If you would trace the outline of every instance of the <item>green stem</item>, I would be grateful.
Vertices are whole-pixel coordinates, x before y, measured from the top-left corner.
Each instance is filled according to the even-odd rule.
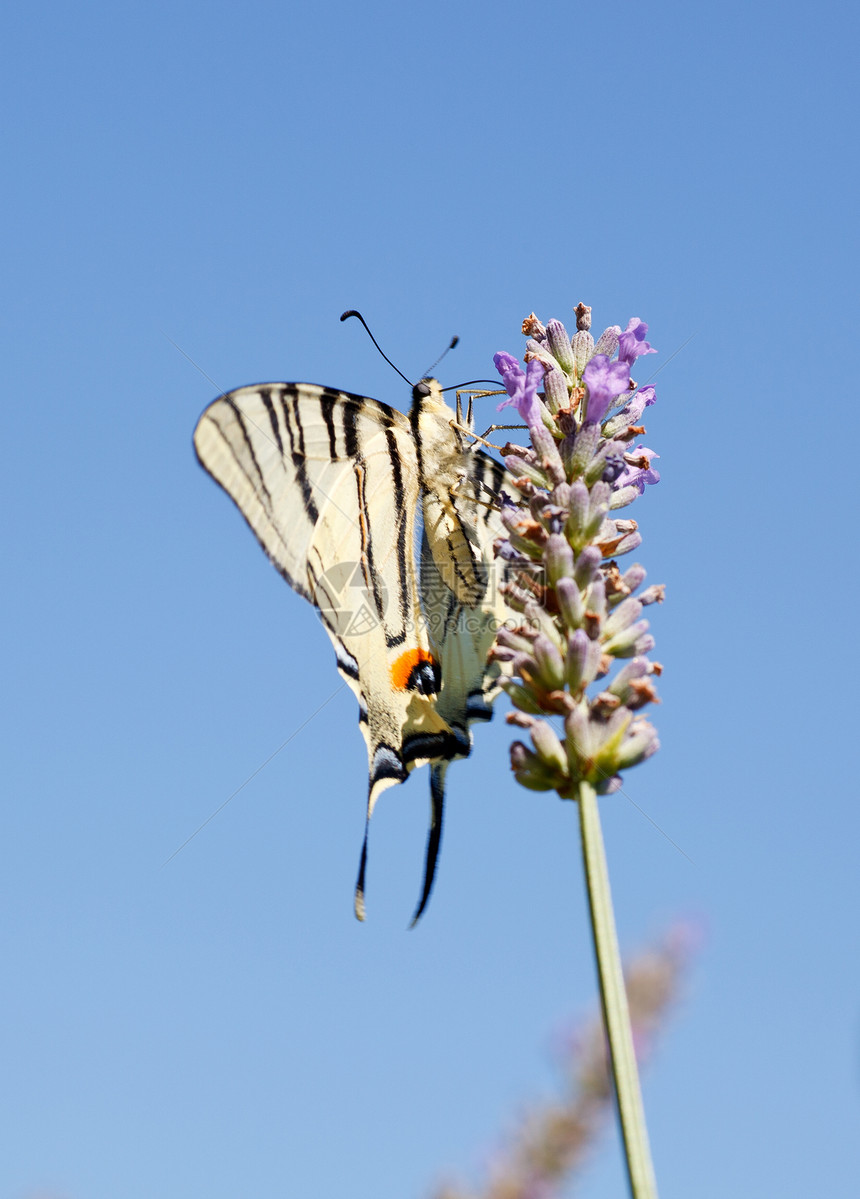
[[[610,1061],[626,1158],[631,1195],[636,1199],[657,1199],[657,1189],[650,1152],[632,1034],[632,1030],[613,913],[607,865],[595,790],[588,784],[582,783],[579,788],[579,806],[582,847],[603,1014],[608,1037]]]

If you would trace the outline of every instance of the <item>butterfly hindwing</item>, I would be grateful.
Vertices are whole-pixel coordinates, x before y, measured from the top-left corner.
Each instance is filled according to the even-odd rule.
[[[421,602],[432,652],[440,664],[442,684],[436,703],[437,712],[448,727],[460,750],[455,756],[468,756],[472,741],[470,724],[491,719],[493,702],[499,691],[499,666],[487,663],[487,656],[499,625],[507,616],[497,584],[496,566],[492,551],[493,539],[505,533],[493,500],[497,496],[505,474],[500,464],[479,450],[471,452],[463,461],[469,485],[460,487],[455,493],[454,511],[461,528],[469,534],[469,555],[472,563],[471,576],[475,581],[467,593],[473,600],[468,604],[447,584],[452,575],[440,543],[432,544],[426,520],[421,542],[420,579]],[[412,923],[420,917],[431,892],[442,831],[447,760],[432,764],[430,796],[431,810],[423,889]],[[431,511],[438,513],[442,504],[431,496]],[[473,596],[479,586],[477,601]]]

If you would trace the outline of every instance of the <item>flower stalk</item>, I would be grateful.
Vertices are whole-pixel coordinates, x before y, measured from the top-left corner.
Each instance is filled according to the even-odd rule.
[[[518,781],[529,790],[552,791],[579,804],[581,838],[601,996],[631,1190],[634,1199],[657,1199],[613,915],[597,798],[619,789],[622,771],[650,757],[659,747],[655,729],[642,714],[643,707],[658,700],[654,683],[662,668],[647,656],[655,644],[642,610],[663,598],[663,586],[642,587],[647,572],[637,563],[622,572],[616,560],[642,543],[636,521],[616,515],[660,479],[651,462],[656,455],[639,442],[642,413],[655,402],[654,387],[638,387],[629,374],[639,356],[654,352],[646,340],[647,326],[638,319],[606,329],[596,343],[590,332],[590,308],[577,306],[577,330],[572,337],[558,319],[544,325],[533,313],[522,325],[528,339],[523,367],[510,353],[497,353],[494,360],[509,397],[500,407],[514,406],[528,427],[531,445],[505,445],[503,455],[515,496],[502,495],[501,518],[506,533],[494,549],[510,570],[501,591],[514,617],[499,629],[491,655],[504,670],[502,684],[514,707],[507,721],[528,732],[531,746],[518,739],[510,746],[511,767]]]
[[[610,1062],[631,1192],[637,1199],[657,1196],[656,1181],[651,1158],[634,1046],[633,1033],[614,920],[607,865],[595,790],[585,782],[580,788],[579,805],[581,839],[594,947],[600,981],[601,1003],[610,1051]]]

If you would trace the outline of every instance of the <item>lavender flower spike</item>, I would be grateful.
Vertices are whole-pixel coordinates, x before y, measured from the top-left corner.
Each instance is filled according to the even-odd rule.
[[[544,771],[529,775],[531,789],[557,790],[564,798],[575,798],[581,783],[600,789],[608,778],[642,758],[636,745],[630,746],[632,717],[644,703],[658,701],[653,685],[641,692],[616,694],[604,683],[600,694],[590,694],[591,684],[634,654],[643,658],[645,672],[653,672],[645,657],[654,643],[639,600],[632,595],[646,579],[641,566],[622,577],[614,559],[642,543],[636,522],[617,517],[617,510],[635,502],[660,476],[653,466],[654,452],[632,439],[644,430],[630,422],[655,401],[653,386],[630,394],[630,359],[644,351],[647,326],[637,318],[619,338],[619,358],[592,351],[579,372],[575,362],[569,375],[556,370],[545,377],[539,362],[530,357],[527,370],[510,354],[499,352],[493,357],[513,404],[530,424],[532,447],[505,458],[518,497],[508,497],[500,516],[507,536],[497,542],[496,553],[511,566],[543,567],[539,588],[532,579],[522,584],[536,598],[517,604],[518,635],[526,641],[512,657],[501,637],[496,650],[508,666],[501,684],[512,697],[529,697],[525,710],[565,716],[583,735],[566,734],[569,770],[564,781]],[[567,391],[567,401],[545,409],[536,390],[539,381],[555,375]],[[557,319],[546,325],[558,347],[570,339]],[[512,598],[518,588],[512,583],[505,591]],[[599,762],[592,746],[603,746]]]
[[[542,425],[540,402],[537,397],[537,389],[544,376],[544,366],[536,359],[532,359],[527,365],[525,373],[517,359],[507,352],[502,351],[494,354],[494,363],[501,377],[509,397],[498,406],[498,411],[507,406],[513,406],[528,426],[534,428]]]

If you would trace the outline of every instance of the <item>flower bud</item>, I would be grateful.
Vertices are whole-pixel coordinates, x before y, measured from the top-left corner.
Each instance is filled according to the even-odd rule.
[[[586,588],[597,572],[601,561],[601,553],[595,546],[586,546],[577,556],[574,571],[574,579],[581,589]]]
[[[576,692],[590,683],[596,676],[601,654],[599,643],[590,639],[583,629],[578,629],[568,638],[568,648],[565,660],[565,676],[571,691]]]
[[[519,710],[532,715],[542,715],[542,709],[532,692],[520,683],[508,678],[503,678],[499,680],[501,686],[511,701]]]
[[[571,340],[576,372],[580,378],[587,363],[594,351],[594,339],[591,333],[585,329],[580,329]]]
[[[629,522],[606,520],[598,533],[596,544],[600,547],[603,557],[607,558],[629,552],[641,545],[641,535],[636,530],[628,531],[620,526],[634,522]]]
[[[649,672],[649,665],[646,658],[636,657],[627,662],[618,672],[607,688],[610,692],[625,700],[630,691],[630,685],[632,681],[645,677]]]
[[[655,602],[662,603],[665,597],[666,584],[653,584],[644,590],[639,597],[640,601],[644,606]]]
[[[579,478],[583,476],[592,460],[601,435],[599,423],[594,422],[582,424],[576,435],[568,463],[569,477],[574,478]]]
[[[652,651],[655,645],[655,639],[650,632],[639,637],[635,643],[634,650],[637,655],[644,655]]]
[[[543,553],[542,546],[535,541],[522,535],[515,530],[511,530],[508,535],[508,540],[513,549],[534,561],[538,561],[542,559]]]
[[[526,478],[539,487],[545,487],[547,482],[545,475],[535,466],[518,455],[509,455],[504,458],[504,463],[507,470],[515,479]]]
[[[589,586],[584,598],[586,612],[601,622],[605,619],[607,609],[605,581],[601,575],[597,575]]]
[[[570,578],[560,578],[556,585],[556,595],[563,621],[569,630],[578,629],[582,623],[584,615],[584,609],[580,589],[576,582]]]
[[[597,481],[591,489],[588,515],[581,536],[585,542],[589,542],[595,538],[601,528],[609,508],[609,501],[611,490],[608,484]]]
[[[538,673],[538,667],[534,657],[531,653],[524,653],[515,651],[511,651],[511,656],[508,660],[511,674],[520,676],[522,679],[527,680],[533,679]]]
[[[624,536],[613,551],[613,553],[619,556],[637,549],[642,544],[642,539],[641,535],[637,530]]]
[[[578,481],[571,484],[569,488],[569,513],[565,527],[566,535],[574,546],[582,546],[585,542],[583,530],[588,518],[590,498],[588,490],[584,483]]]
[[[540,634],[535,638],[534,649],[534,657],[539,674],[540,681],[547,691],[562,689],[564,680],[564,664],[560,654],[554,643],[546,636]]]
[[[596,751],[592,754],[596,770],[596,777],[617,773],[619,766],[619,754],[627,729],[633,718],[632,713],[622,706],[606,720],[598,725],[592,724],[592,729],[596,742]]]
[[[537,755],[533,753],[521,742],[514,742],[510,748],[510,754],[511,768],[514,772],[518,782],[529,789],[541,791],[554,789],[554,783],[551,775],[542,764]]]
[[[631,486],[627,486],[613,492],[610,502],[609,507],[614,510],[627,506],[638,498],[640,494],[638,488]]]
[[[549,349],[548,343],[535,340],[528,340],[523,360],[527,364],[534,360],[538,361],[544,367],[544,373],[554,370],[562,370],[561,366]]]
[[[648,629],[648,620],[642,620],[631,624],[603,642],[603,651],[616,657],[630,657],[643,652],[638,647],[640,640]]]
[[[604,437],[608,439],[613,439],[625,436],[630,426],[631,422],[628,417],[625,409],[605,419],[602,428]]]
[[[572,577],[574,568],[574,554],[566,538],[560,534],[551,534],[547,540],[544,552],[544,557],[547,570],[547,575],[550,585],[555,586],[561,579]]]
[[[554,488],[551,497],[551,502],[561,510],[568,510],[570,506],[571,485],[566,482],[562,482]]]
[[[645,568],[638,563],[634,563],[627,569],[622,577],[622,582],[628,593],[635,591],[641,584],[647,576]]]
[[[547,324],[546,329],[547,341],[552,353],[564,372],[569,374],[574,370],[575,362],[568,333],[562,322],[556,319],[552,319]]]
[[[529,763],[530,758],[534,756],[521,741],[516,741],[511,744],[509,751],[512,769],[524,769]]]
[[[615,607],[606,621],[604,627],[604,635],[606,639],[610,640],[617,634],[622,632],[639,619],[642,609],[642,603],[638,598],[628,597]]]
[[[556,644],[561,645],[561,637],[560,632],[556,627],[553,617],[532,599],[525,605],[524,614],[527,623],[534,630],[535,634],[540,633]]]
[[[646,720],[637,718],[628,731],[628,735],[621,744],[617,756],[617,769],[627,769],[653,755],[659,748],[659,741],[656,734],[656,729]]]
[[[592,754],[591,724],[589,720],[587,711],[581,706],[575,709],[566,716],[565,722],[566,743],[570,774],[581,777],[588,772],[589,765]]]
[[[545,375],[544,380],[544,391],[546,405],[550,412],[554,414],[569,406],[569,392],[567,378],[561,370],[555,369],[549,369]]]
[[[565,471],[555,438],[544,426],[534,426],[530,430],[534,446],[540,458],[543,469],[547,472],[553,486],[565,481],[566,477]]]
[[[517,629],[502,625],[497,629],[496,638],[498,645],[512,652],[530,653],[533,641],[525,636]]]
[[[536,721],[532,727],[530,733],[535,749],[543,764],[548,768],[559,774],[562,780],[567,777],[567,756],[557,735],[549,723],[545,721]]]
[[[518,613],[524,613],[525,607],[533,598],[530,593],[518,586],[513,582],[504,582],[499,584],[498,591],[503,598],[507,606]]]
[[[618,348],[619,338],[621,331],[620,326],[610,326],[601,334],[595,345],[594,350],[594,354],[604,354],[611,359]]]

